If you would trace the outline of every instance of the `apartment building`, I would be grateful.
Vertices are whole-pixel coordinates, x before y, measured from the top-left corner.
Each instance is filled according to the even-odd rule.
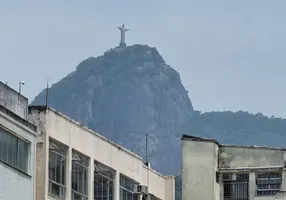
[[[202,138],[188,135],[182,135],[182,199],[185,200],[269,200],[279,200],[286,199],[286,149],[280,148],[274,148],[254,146],[244,146],[224,145],[219,143],[213,139]]]
[[[36,145],[35,146],[36,138],[36,126],[27,121],[28,105],[28,99],[23,96],[5,84],[0,81],[0,200],[35,200],[35,183]]]
[[[144,163],[142,158],[130,151],[72,120],[68,117],[51,108],[43,106],[31,106],[29,109],[29,119],[38,126],[37,135],[37,167],[36,171],[37,177],[37,183],[36,196],[37,200],[53,200],[57,199],[76,200],[137,200],[141,199],[158,200],[174,200],[175,197],[174,176],[165,176],[157,172]]]

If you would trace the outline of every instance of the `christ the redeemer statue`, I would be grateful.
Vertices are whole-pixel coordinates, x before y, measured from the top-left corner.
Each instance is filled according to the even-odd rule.
[[[119,46],[121,47],[125,47],[126,46],[125,39],[125,32],[129,31],[130,29],[125,28],[125,25],[124,24],[120,27],[117,28],[120,30],[121,34],[121,40]]]

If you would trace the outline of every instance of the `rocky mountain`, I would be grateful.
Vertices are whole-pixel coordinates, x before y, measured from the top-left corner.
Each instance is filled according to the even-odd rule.
[[[148,134],[149,144],[149,156],[152,167],[163,173],[177,175],[176,196],[180,199],[181,144],[180,140],[182,133],[186,133],[206,137],[214,138],[222,143],[246,145],[259,145],[281,147],[285,146],[286,134],[286,119],[267,117],[260,113],[252,114],[243,111],[235,112],[216,112],[202,113],[193,109],[192,105],[187,92],[181,82],[179,74],[165,62],[156,49],[145,45],[136,45],[123,48],[113,48],[96,58],[91,57],[80,63],[74,71],[55,84],[50,88],[49,105],[116,142],[145,157],[145,135]],[[33,100],[32,105],[45,104],[45,92],[43,91]]]
[[[190,122],[191,117],[193,112],[193,108],[187,92],[181,82],[179,73],[166,63],[156,49],[145,45],[136,45],[121,48],[117,47],[106,52],[103,55],[96,58],[91,57],[85,60],[78,65],[75,71],[71,73],[50,88],[50,92],[49,105],[116,142],[145,157],[145,138],[148,133],[149,146],[149,156],[152,167],[159,170],[161,172],[170,174],[179,173],[181,160],[180,149],[180,135]],[[31,104],[35,105],[43,104],[45,101],[45,93],[43,90],[35,99]]]

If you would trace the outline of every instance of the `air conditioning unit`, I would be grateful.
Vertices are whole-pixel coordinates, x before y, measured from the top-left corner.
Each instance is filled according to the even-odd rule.
[[[138,185],[138,192],[139,192],[143,194],[148,194],[148,187],[144,185]]]
[[[140,193],[139,189],[139,185],[138,184],[134,184],[133,191],[134,193],[139,194]]]

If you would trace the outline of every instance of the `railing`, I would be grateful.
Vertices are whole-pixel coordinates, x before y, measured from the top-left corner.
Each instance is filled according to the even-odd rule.
[[[224,200],[249,200],[249,183],[247,182],[224,182]]]

